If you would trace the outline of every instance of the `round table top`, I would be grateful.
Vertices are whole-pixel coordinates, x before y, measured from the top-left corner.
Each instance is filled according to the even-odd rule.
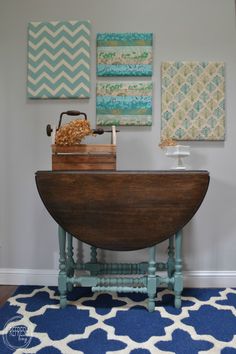
[[[170,237],[185,226],[192,218],[200,206],[206,194],[209,183],[209,173],[204,171],[75,171],[37,171],[36,176],[36,182],[39,194],[47,210],[57,223],[66,231],[85,243],[99,248],[122,251],[135,250],[153,246]]]

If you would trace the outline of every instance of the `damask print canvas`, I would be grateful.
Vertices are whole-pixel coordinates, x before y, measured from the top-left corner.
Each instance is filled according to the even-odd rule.
[[[185,62],[179,61],[177,62],[166,62],[162,63],[161,75],[162,95],[161,137],[162,139],[171,138],[178,140],[224,140],[225,136],[225,72],[224,63],[220,62]]]

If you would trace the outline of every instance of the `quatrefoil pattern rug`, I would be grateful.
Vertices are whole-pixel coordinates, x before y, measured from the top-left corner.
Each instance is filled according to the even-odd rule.
[[[0,353],[8,354],[13,353],[67,354],[74,353],[96,354],[115,353],[147,354],[164,353],[193,354],[198,353],[227,354],[236,353],[236,289],[185,289],[183,293],[182,309],[178,310],[173,307],[173,297],[172,292],[166,289],[160,289],[157,294],[156,311],[150,314],[146,309],[147,301],[146,296],[141,294],[92,293],[89,288],[75,288],[69,296],[69,305],[63,310],[59,309],[59,299],[56,287],[39,287],[20,286],[17,291],[0,310]]]

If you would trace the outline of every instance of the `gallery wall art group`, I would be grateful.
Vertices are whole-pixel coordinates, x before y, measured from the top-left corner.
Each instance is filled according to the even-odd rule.
[[[153,42],[155,38],[153,33],[125,32],[115,32],[97,33],[96,38],[96,74],[100,81],[91,83],[91,25],[89,21],[62,21],[42,22],[30,22],[28,28],[28,77],[27,84],[28,98],[37,99],[89,98],[91,93],[91,85],[96,86],[96,113],[98,126],[110,125],[123,126],[152,126],[153,100],[153,89],[155,85],[155,80],[150,80],[153,74],[153,66],[155,62],[153,55]],[[225,67],[223,62],[198,60],[188,61],[176,61],[172,59],[161,63],[159,79],[161,84],[161,102],[156,106],[161,108],[160,122],[162,139],[210,141],[225,140]]]

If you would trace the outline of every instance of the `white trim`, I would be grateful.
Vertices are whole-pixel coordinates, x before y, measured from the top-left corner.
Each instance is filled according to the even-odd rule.
[[[187,287],[216,287],[220,288],[221,287],[236,287],[236,271],[185,271],[184,274],[184,286]]]
[[[57,285],[58,270],[38,269],[23,269],[5,268],[0,268],[0,284],[9,285],[46,285],[44,286],[51,285]]]
[[[9,285],[57,285],[58,270],[54,269],[50,270],[46,269],[24,269],[4,268],[0,268],[0,284]],[[236,287],[236,271],[184,271],[184,287]]]

